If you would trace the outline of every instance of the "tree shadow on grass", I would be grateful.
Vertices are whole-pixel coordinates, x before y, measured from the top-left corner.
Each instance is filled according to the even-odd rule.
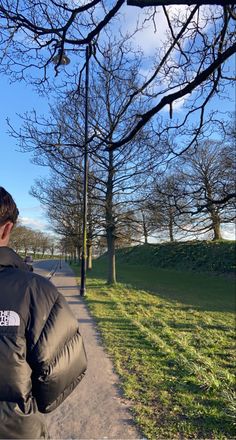
[[[102,333],[106,333],[108,326],[109,328],[109,337],[114,336],[114,343],[117,349],[119,347],[122,349],[143,350],[147,351],[147,350],[151,351],[153,356],[158,356],[157,349],[145,336],[141,334],[139,329],[134,325],[130,319],[126,318],[118,318],[100,317],[95,319]]]
[[[116,302],[112,300],[99,300],[87,299],[86,301],[88,305],[94,304],[107,305],[109,306],[114,305],[115,307],[116,303]]]
[[[196,438],[200,439],[204,439],[209,438],[207,439],[218,438],[235,438],[235,430],[233,424],[234,423],[230,423],[229,417],[225,416],[221,414],[220,416],[208,414],[203,415],[187,417],[186,415],[179,415],[180,424],[179,422],[180,433],[181,436],[181,423],[182,421],[185,429],[186,425],[186,422],[190,422],[191,426],[195,429]]]
[[[211,291],[207,291],[207,278],[205,284],[203,282],[204,288],[204,292],[200,286],[197,290],[196,280],[191,283],[195,289],[195,293],[191,291],[191,285],[189,288],[185,286],[181,290],[180,286],[175,288],[167,285],[162,285],[159,281],[155,282],[155,286],[150,287],[150,280],[146,281],[138,278],[134,281],[127,274],[121,275],[119,277],[119,282],[125,284],[127,288],[131,288],[137,290],[137,294],[143,295],[138,291],[143,290],[151,295],[157,296],[164,300],[170,301],[174,304],[179,303],[183,304],[182,310],[193,309],[202,311],[217,312],[229,312],[234,313],[235,309],[235,300],[236,302],[235,294],[230,295],[227,291],[227,286],[224,291],[221,296],[220,292],[215,292],[211,287]],[[99,274],[95,272],[90,272],[87,286],[93,289],[100,289],[105,287],[109,288],[103,274]],[[100,279],[102,283],[93,284],[93,279]],[[209,275],[210,282],[215,275]],[[166,270],[166,277],[170,276],[169,272]],[[177,305],[181,310],[180,304]],[[196,273],[192,274],[196,277]],[[201,273],[199,273],[199,277],[201,277]],[[162,307],[161,303],[158,307]],[[235,281],[232,278],[232,283]]]
[[[176,402],[180,402],[180,412],[177,416],[170,411],[170,424],[177,424],[181,439],[186,437],[186,424],[198,434],[198,438],[217,438],[217,434],[222,433],[227,439],[232,437],[232,428],[227,417],[222,416],[222,412],[226,410],[225,403],[217,393],[215,398],[212,391],[203,388],[203,384],[195,377],[195,372],[191,370],[191,358],[189,367],[188,363],[185,369],[178,355],[178,350],[167,352],[149,339],[148,334],[142,332],[132,321],[132,317],[128,318],[121,315],[113,316],[116,309],[116,302],[108,297],[106,299],[87,299],[88,304],[92,307],[100,304],[108,307],[107,316],[96,319],[101,331],[109,341],[111,353],[115,353],[116,349],[122,354],[122,368],[131,375],[137,375],[140,386],[140,394],[147,387],[150,379],[148,361],[155,362],[156,370],[160,372],[160,382],[157,374],[155,385],[156,389],[155,400],[155,405],[160,405],[161,423],[163,417],[168,418],[168,403],[166,408],[159,401],[158,391],[163,390],[170,395],[171,407],[176,405]],[[213,300],[207,302],[204,298],[183,297],[180,293],[162,292],[161,290],[157,292],[148,290],[149,294],[170,301],[162,304],[157,303],[155,307],[162,309],[164,316],[166,309],[173,309],[173,320],[175,310],[190,313],[195,310],[210,311],[233,311],[228,305],[222,306],[223,298],[221,303],[215,304]],[[198,314],[196,314],[198,322],[196,323],[170,321],[165,323],[177,331],[195,331],[199,326],[210,330],[228,330],[228,325],[200,323]],[[154,306],[148,302],[148,295],[145,301],[138,299],[143,294],[139,290],[145,287],[129,284],[130,288],[137,290],[137,305],[141,305],[146,308]],[[91,284],[91,288],[104,289],[105,284],[99,283]],[[188,396],[190,404],[182,403],[182,396]],[[122,301],[122,306],[129,306],[130,302]],[[161,325],[158,329],[158,336],[162,337]],[[196,415],[199,410],[199,416]]]
[[[160,383],[157,375],[152,385],[156,387],[156,403],[158,400],[159,391],[164,390],[169,393],[170,399],[174,406],[181,401],[182,396],[187,396],[190,400],[191,408],[179,405],[183,412],[178,414],[175,420],[178,424],[181,432],[181,425],[185,432],[186,421],[192,428],[195,427],[195,432],[201,433],[201,438],[205,438],[208,432],[211,439],[214,432],[223,432],[227,435],[232,434],[232,427],[228,422],[227,418],[222,417],[222,408],[224,408],[224,401],[218,396],[214,396],[213,392],[203,388],[203,384],[195,382],[194,373],[191,373],[188,365],[179,364],[178,354],[174,353],[165,353],[155,345],[150,342],[146,336],[141,334],[139,329],[135,327],[130,319],[122,318],[103,317],[98,319],[99,328],[106,333],[109,332],[109,338],[114,341],[110,345],[110,351],[113,352],[113,348],[122,354],[122,367],[126,373],[137,376],[137,381],[140,385],[140,399],[143,393],[149,386],[150,376],[149,377],[148,359],[152,359],[151,363],[155,362],[157,371],[160,370]],[[199,408],[198,404],[200,404],[204,413],[197,416],[195,408]],[[168,410],[163,408],[166,415]],[[216,415],[211,415],[213,411]]]

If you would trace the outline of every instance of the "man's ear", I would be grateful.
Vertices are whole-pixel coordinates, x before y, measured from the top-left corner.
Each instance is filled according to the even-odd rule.
[[[0,240],[4,241],[8,241],[9,240],[11,231],[13,227],[13,223],[9,221],[8,222],[4,224],[4,225],[0,227]]]

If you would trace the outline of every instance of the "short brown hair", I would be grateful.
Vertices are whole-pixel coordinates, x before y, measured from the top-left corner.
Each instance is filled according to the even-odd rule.
[[[15,203],[11,195],[2,187],[0,187],[0,226],[4,224],[8,221],[10,221],[14,224],[16,223],[19,212]]]

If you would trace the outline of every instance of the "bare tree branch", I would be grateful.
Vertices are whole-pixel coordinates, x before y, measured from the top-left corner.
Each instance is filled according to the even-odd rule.
[[[185,96],[189,94],[205,81],[209,78],[209,77],[219,66],[236,52],[236,43],[235,43],[224,52],[218,54],[218,58],[208,67],[203,71],[196,76],[189,84],[182,89],[178,91],[163,97],[159,103],[150,110],[140,116],[140,120],[137,124],[126,137],[118,141],[114,142],[110,145],[110,148],[115,149],[129,142],[149,120],[162,109],[167,105],[171,105],[176,100]],[[103,139],[107,143],[108,145],[108,141]]]

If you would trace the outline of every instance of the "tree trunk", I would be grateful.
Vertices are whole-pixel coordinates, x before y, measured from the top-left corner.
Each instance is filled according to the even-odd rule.
[[[108,278],[107,280],[108,284],[116,284],[116,268],[115,249],[115,241],[112,229],[110,227],[108,231],[107,229],[107,235],[108,255]]]
[[[174,242],[173,228],[173,224],[170,220],[168,227],[169,227],[169,236],[170,242]]]
[[[208,209],[212,223],[213,237],[213,241],[217,240],[221,240],[222,238],[220,227],[220,217],[216,207],[212,204],[210,204]],[[207,178],[206,177],[205,182],[206,189],[208,200],[213,200],[211,186]]]
[[[113,178],[114,174],[113,159],[113,151],[109,149],[109,165],[107,185],[106,198],[106,233],[108,253],[108,275],[107,280],[108,284],[116,284],[116,272],[115,249],[115,223],[113,213]]]
[[[145,245],[146,244],[148,244],[148,234],[146,222],[145,215],[142,211],[143,226],[144,240]]]
[[[220,224],[220,219],[218,213],[213,210],[211,214],[212,222],[212,227],[214,235],[213,237],[213,241],[217,240],[221,240],[222,238]]]
[[[80,243],[77,247],[77,255],[78,265],[80,263],[81,259],[81,246]]]
[[[174,229],[173,225],[174,227],[173,217],[172,206],[170,206],[169,209],[169,225],[168,223],[169,236],[170,242],[174,242]],[[170,204],[170,201],[169,202]]]
[[[89,240],[88,239],[87,246],[87,268],[88,270],[92,270],[92,242]]]
[[[92,270],[92,252],[93,246],[92,248],[93,242],[93,226],[91,210],[91,203],[89,198],[88,200],[88,227],[87,246],[87,268],[88,270]]]

